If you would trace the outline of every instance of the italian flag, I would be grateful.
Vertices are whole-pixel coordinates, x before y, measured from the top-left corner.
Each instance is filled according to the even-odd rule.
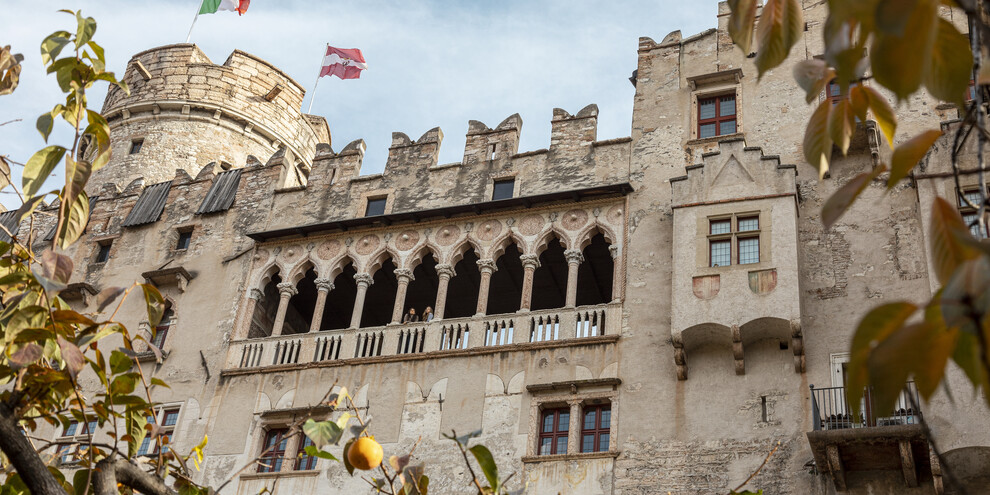
[[[199,14],[210,14],[215,13],[219,10],[230,11],[236,11],[239,15],[243,15],[248,9],[251,0],[203,0]]]

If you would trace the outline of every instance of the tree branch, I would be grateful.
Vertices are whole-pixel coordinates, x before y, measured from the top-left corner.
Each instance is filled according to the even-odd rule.
[[[38,495],[61,494],[66,493],[60,483],[56,480],[19,427],[17,418],[12,410],[4,403],[0,403],[0,448],[6,455],[31,492]]]

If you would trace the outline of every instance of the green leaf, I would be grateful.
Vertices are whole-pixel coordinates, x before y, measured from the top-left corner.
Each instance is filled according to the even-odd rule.
[[[39,204],[40,205],[47,195],[47,194],[40,195],[28,198],[18,209],[14,216],[15,220],[14,224],[19,224],[26,218],[32,214]]]
[[[109,362],[112,374],[116,374],[125,373],[131,369],[133,362],[131,358],[122,352],[115,350],[111,352]]]
[[[40,115],[37,120],[36,127],[39,132],[47,144],[49,136],[53,129],[54,120],[52,114],[49,112]]]
[[[886,98],[873,88],[862,85],[857,85],[852,91],[863,93],[867,97],[870,109],[874,118],[880,127],[887,140],[890,147],[894,148],[893,141],[896,130],[896,118],[890,105]]]
[[[20,346],[13,352],[9,356],[8,360],[13,370],[17,370],[38,360],[43,355],[43,348],[35,343],[31,342]]]
[[[344,431],[333,421],[322,421],[318,422],[310,418],[302,425],[302,429],[305,435],[311,440],[318,449],[332,443],[336,445]]]
[[[930,65],[926,70],[924,83],[929,92],[937,98],[964,107],[965,103],[964,99],[969,82],[972,78],[973,58],[967,37],[959,32],[948,20],[940,17],[937,24],[937,32],[931,54]]]
[[[487,480],[489,485],[496,494],[500,489],[500,480],[498,474],[498,468],[491,453],[487,447],[479,444],[474,446],[469,449],[479,464]]]
[[[62,201],[69,203],[75,202],[78,196],[83,190],[92,172],[92,166],[90,162],[83,160],[76,161],[70,157],[66,157],[66,184],[62,192]]]
[[[343,451],[343,461],[346,469],[352,477],[355,469],[353,465],[349,461],[347,453],[352,444],[355,442],[356,438],[350,438],[345,444]]]
[[[128,456],[133,458],[137,453],[139,447],[147,435],[146,424],[147,426],[147,412],[143,407],[130,406],[125,409],[125,420],[127,433],[131,438],[128,442]]]
[[[849,98],[841,98],[833,106],[828,118],[828,129],[831,140],[837,145],[844,156],[847,154],[852,135],[856,127],[855,117],[850,100]]]
[[[84,231],[89,219],[89,202],[88,197],[85,192],[80,192],[73,203],[64,202],[60,204],[58,230],[55,237],[55,245],[62,249],[66,249],[80,237]]]
[[[851,406],[854,415],[858,414],[860,401],[866,387],[871,381],[870,369],[868,365],[871,353],[874,347],[903,326],[906,320],[917,311],[917,306],[907,302],[895,302],[879,306],[870,311],[860,322],[854,335],[850,351],[850,358],[846,372],[846,386],[845,391],[847,404]]]
[[[83,18],[79,12],[76,13],[78,27],[75,42],[75,46],[77,50],[88,43],[92,38],[96,30],[97,25],[95,20],[91,17]]]
[[[895,148],[891,162],[891,173],[888,182],[888,190],[893,188],[902,179],[907,176],[910,172],[928,152],[934,143],[943,133],[939,130],[927,130]]]
[[[936,197],[933,203],[931,225],[932,260],[939,282],[944,285],[948,283],[959,265],[968,260],[976,258],[981,253],[967,241],[972,237],[969,230],[956,208],[942,198]]]
[[[759,42],[759,47],[756,58],[756,64],[760,80],[767,71],[781,64],[787,57],[791,48],[802,36],[803,28],[802,8],[799,0],[767,0],[762,9],[757,28],[757,35]]]
[[[75,495],[82,495],[87,492],[89,487],[90,473],[90,469],[80,469],[73,474],[73,486]]]
[[[165,308],[164,300],[157,288],[150,284],[138,284],[141,286],[145,299],[149,325],[153,327],[159,324]]]
[[[133,393],[136,387],[136,378],[130,374],[124,374],[114,378],[109,389],[109,395],[129,395]]]
[[[821,217],[823,223],[826,228],[830,228],[844,213],[867,187],[874,180],[887,170],[885,164],[877,167],[871,172],[863,173],[855,176],[829,197],[822,209]]]
[[[312,445],[305,447],[305,451],[306,455],[310,456],[339,462],[339,459],[338,459],[330,453],[319,449]]]
[[[731,11],[728,24],[728,32],[734,43],[739,46],[743,53],[748,55],[751,49],[755,22],[757,10],[757,0],[728,0],[728,5]]]
[[[22,176],[22,188],[24,196],[34,196],[42,186],[66,152],[66,148],[56,145],[50,145],[35,153],[25,164]]]
[[[70,41],[70,34],[66,31],[57,31],[44,39],[41,45],[41,51],[42,61],[44,65],[48,65],[57,58],[61,51]]]
[[[809,164],[817,168],[821,179],[828,171],[832,148],[832,143],[827,130],[831,105],[829,99],[821,102],[810,118],[806,129],[803,144],[804,155]]]
[[[930,62],[938,24],[937,0],[916,0],[913,6],[904,10],[909,10],[909,16],[900,34],[879,32],[874,34],[874,39],[870,53],[871,67],[876,81],[891,90],[901,100],[905,99],[917,90],[921,85]]]

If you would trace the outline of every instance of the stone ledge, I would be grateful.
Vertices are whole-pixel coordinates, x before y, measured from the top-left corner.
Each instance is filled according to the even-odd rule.
[[[466,349],[434,351],[412,354],[404,354],[370,357],[354,358],[281,365],[273,365],[245,368],[232,368],[221,371],[221,377],[246,375],[258,373],[265,374],[308,369],[410,361],[476,356],[509,352],[526,351],[605,344],[615,344],[619,339],[620,335],[603,335],[605,336],[586,337],[544,342],[511,344],[498,346],[485,346]],[[265,341],[257,339],[260,343]]]
[[[594,452],[566,454],[544,455],[537,455],[523,456],[521,459],[523,463],[536,463],[562,461],[576,461],[597,459],[610,458],[616,458],[621,455],[621,451],[610,451],[606,452]]]
[[[563,381],[547,383],[531,384],[526,386],[527,391],[531,393],[556,390],[566,390],[572,387],[581,388],[599,386],[610,386],[614,387],[621,384],[621,379],[617,378],[600,378],[596,379],[590,379]]]
[[[283,471],[268,473],[248,473],[240,475],[240,479],[245,480],[268,479],[274,479],[282,477],[313,477],[318,476],[322,471],[318,469],[313,470]]]

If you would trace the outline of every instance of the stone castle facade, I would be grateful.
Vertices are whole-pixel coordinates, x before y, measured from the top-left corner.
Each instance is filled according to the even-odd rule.
[[[442,433],[478,431],[503,471],[534,494],[727,493],[757,468],[777,442],[781,446],[749,486],[770,493],[952,493],[917,418],[923,414],[955,477],[975,487],[987,487],[990,449],[987,409],[955,368],[948,374],[955,401],[940,393],[917,411],[905,397],[896,412],[852,417],[840,399],[850,338],[862,314],[882,301],[927,299],[936,287],[928,238],[931,200],[937,195],[958,202],[949,167],[949,137],[939,140],[912,179],[889,192],[879,182],[829,231],[819,221],[823,202],[850,178],[889,159],[890,152],[873,120],[859,123],[848,157],[834,152],[832,172],[822,181],[801,157],[803,128],[813,110],[791,76],[791,64],[821,54],[821,2],[805,1],[806,34],[789,61],[757,82],[755,67],[726,34],[728,7],[720,4],[717,28],[684,39],[677,31],[658,41],[640,38],[630,137],[603,141],[596,138],[598,107],[553,111],[551,141],[545,150],[519,150],[521,118],[515,114],[494,127],[471,120],[462,162],[438,164],[443,132],[436,127],[417,139],[395,132],[383,174],[360,175],[365,143],[333,144],[325,119],[300,112],[304,88],[269,63],[237,50],[220,66],[191,44],[170,45],[137,53],[125,69],[131,95],[111,89],[102,112],[112,128],[113,158],[88,184],[93,209],[86,236],[69,252],[76,264],[73,286],[63,294],[82,310],[94,311],[97,291],[143,279],[156,284],[169,301],[168,315],[153,337],[137,300],[117,314],[164,351],[162,362],[145,352],[146,369],[172,386],[156,391],[161,421],[183,453],[210,434],[201,481],[216,486],[275,441],[282,462],[240,474],[228,490],[244,495],[268,488],[276,493],[366,493],[369,487],[335,463],[298,458],[299,439],[278,444],[281,429],[306,415],[327,415],[318,403],[331,387],[347,386],[389,456],[417,445],[435,493],[470,493],[461,458]],[[921,94],[901,107],[898,142],[926,128],[952,129],[958,111]],[[402,323],[410,307],[421,313],[429,305],[433,320]],[[976,175],[965,173],[964,193],[976,185]],[[965,32],[965,20],[946,15]]]

